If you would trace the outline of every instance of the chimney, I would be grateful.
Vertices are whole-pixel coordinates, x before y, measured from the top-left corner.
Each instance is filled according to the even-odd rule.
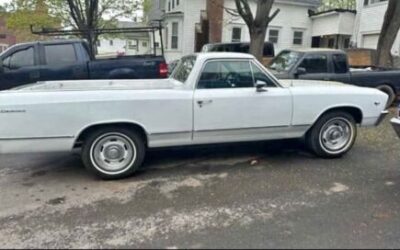
[[[207,15],[209,23],[209,43],[217,43],[222,41],[222,31],[223,21],[224,7],[223,9],[224,4],[224,0],[207,0]]]

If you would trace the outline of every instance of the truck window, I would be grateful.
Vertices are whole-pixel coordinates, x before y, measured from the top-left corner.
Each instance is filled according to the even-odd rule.
[[[340,74],[348,73],[348,69],[347,56],[344,54],[335,54],[334,56],[333,54],[333,59],[334,69],[335,73],[339,73]]]
[[[190,56],[188,57],[182,58],[176,69],[173,72],[172,78],[183,83],[185,83],[191,72],[193,68],[197,58],[194,56]]]
[[[23,67],[34,66],[34,51],[33,47],[26,48],[28,49],[18,51],[7,57],[3,60],[3,65],[5,68],[12,69],[18,69]]]
[[[254,84],[252,72],[249,61],[213,61],[207,63],[204,68],[199,81],[197,88],[200,89],[209,89],[232,88],[249,88],[254,87]]]
[[[73,63],[77,61],[77,56],[76,58],[75,50],[73,44],[62,44],[58,45],[44,45],[46,64],[48,65],[52,65],[69,64]]]
[[[308,74],[323,73],[328,73],[328,63],[327,56],[325,55],[320,55],[317,54],[313,55],[307,55],[303,60],[299,67],[305,68]]]

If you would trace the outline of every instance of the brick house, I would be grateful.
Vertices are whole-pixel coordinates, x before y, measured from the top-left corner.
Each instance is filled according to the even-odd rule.
[[[2,52],[9,47],[15,44],[16,44],[16,36],[12,34],[13,33],[9,31],[6,26],[6,22],[5,18],[1,17],[0,18],[0,53]]]

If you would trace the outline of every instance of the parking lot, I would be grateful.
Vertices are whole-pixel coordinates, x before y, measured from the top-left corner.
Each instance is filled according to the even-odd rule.
[[[95,178],[85,171],[78,155],[44,155],[0,156],[0,241],[3,248],[82,248],[110,247],[215,248],[272,247],[270,248],[400,248],[400,142],[391,127],[388,119],[378,128],[361,128],[355,148],[344,158],[336,160],[325,160],[316,158],[303,149],[302,145],[293,141],[226,145],[154,151],[149,153],[143,169],[134,177],[120,181],[103,181]]]

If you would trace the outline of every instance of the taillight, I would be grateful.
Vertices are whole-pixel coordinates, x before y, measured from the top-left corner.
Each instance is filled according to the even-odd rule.
[[[160,78],[167,78],[168,76],[168,65],[165,63],[160,63],[159,68],[159,74]]]

